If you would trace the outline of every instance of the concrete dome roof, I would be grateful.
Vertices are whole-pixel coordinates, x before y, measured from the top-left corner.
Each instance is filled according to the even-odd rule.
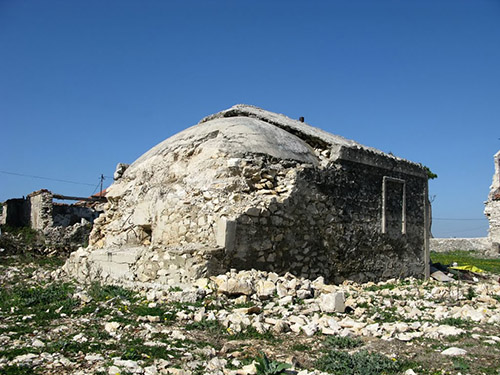
[[[218,168],[222,167],[220,159],[244,158],[249,155],[266,155],[282,160],[291,160],[323,167],[329,162],[339,159],[343,159],[393,170],[402,168],[407,172],[422,174],[423,170],[420,165],[386,154],[378,150],[327,132],[281,114],[274,113],[252,106],[240,104],[202,119],[199,123],[163,141],[138,158],[125,172],[120,184],[115,183],[111,187],[108,196],[121,195],[130,187],[126,182],[133,184],[136,179],[142,180],[147,179],[152,183],[163,184],[172,180],[181,179],[194,187],[205,188],[215,183],[219,175]],[[327,152],[327,158],[320,156],[320,152]]]

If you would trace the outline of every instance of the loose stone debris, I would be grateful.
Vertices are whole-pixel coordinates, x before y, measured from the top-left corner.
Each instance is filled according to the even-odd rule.
[[[485,367],[496,368],[500,351],[500,286],[497,276],[483,276],[476,282],[455,280],[445,284],[431,280],[424,281],[412,278],[363,283],[345,281],[339,285],[326,284],[322,277],[311,280],[293,275],[254,270],[239,271],[232,270],[224,274],[198,279],[183,288],[138,287],[139,300],[135,301],[132,294],[113,294],[101,299],[96,292],[110,287],[75,285],[71,297],[76,304],[70,309],[54,306],[55,321],[47,326],[30,328],[39,317],[30,314],[16,315],[16,306],[1,308],[0,343],[4,350],[0,355],[0,369],[17,366],[39,369],[45,374],[186,374],[256,374],[255,362],[247,363],[247,358],[257,357],[262,349],[271,357],[293,365],[290,374],[324,374],[314,368],[315,360],[322,354],[321,343],[328,337],[361,338],[362,346],[353,350],[375,350],[397,361],[413,363],[411,370],[418,374],[422,372],[421,360],[427,367],[460,356],[476,367],[474,358],[480,355]],[[27,281],[33,286],[61,282],[59,272],[37,269]],[[14,265],[3,268],[0,277],[1,285],[8,285],[25,273],[21,266]],[[76,344],[80,350],[73,351],[66,349],[54,351],[54,342],[66,342],[64,349]],[[123,342],[141,347],[141,353],[118,348]],[[155,353],[171,353],[164,358],[158,358]],[[16,328],[22,326],[28,331],[25,335]]]
[[[0,247],[5,247],[7,252],[14,253],[21,249],[26,253],[57,254],[61,255],[76,250],[83,245],[87,244],[93,222],[101,213],[101,206],[104,201],[104,196],[95,196],[88,198],[67,197],[56,194],[44,189],[30,193],[27,197],[10,199],[0,203],[0,225],[7,226],[10,230],[0,234]],[[74,204],[58,203],[53,200],[57,199],[64,199],[79,200]],[[22,233],[27,233],[30,238],[29,243],[23,238]],[[13,235],[9,232],[19,232],[19,235]]]

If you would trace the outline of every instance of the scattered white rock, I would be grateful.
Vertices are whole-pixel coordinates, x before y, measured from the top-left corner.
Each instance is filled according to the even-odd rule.
[[[451,347],[441,352],[442,355],[449,356],[462,356],[466,354],[467,352],[466,350],[459,348],[455,347]]]

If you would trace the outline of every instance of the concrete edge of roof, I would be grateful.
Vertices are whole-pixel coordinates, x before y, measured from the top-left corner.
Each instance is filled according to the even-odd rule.
[[[228,109],[216,113],[208,116],[200,120],[199,124],[220,118],[237,117],[249,117],[256,118],[293,134],[300,138],[314,148],[327,148],[331,150],[332,160],[339,159],[382,168],[389,170],[418,176],[427,177],[427,171],[423,165],[389,154],[375,148],[366,146],[338,135],[332,134],[321,129],[295,119],[290,118],[285,115],[268,111],[255,106],[243,104],[237,104]]]

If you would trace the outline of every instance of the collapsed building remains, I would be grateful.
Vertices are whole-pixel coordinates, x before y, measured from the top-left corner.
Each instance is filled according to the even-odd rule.
[[[340,282],[345,279],[362,281],[411,276],[428,277],[428,182],[426,169],[422,165],[410,162],[329,133],[282,115],[245,105],[239,105],[207,117],[197,124],[160,143],[118,174],[118,178],[108,190],[105,211],[95,222],[88,248],[73,253],[62,270],[81,280],[100,279],[111,281],[173,285],[234,269],[256,269],[293,274],[313,279],[321,275],[329,282]]]
[[[41,189],[30,194],[25,198],[21,198],[9,199],[1,204],[0,221],[0,225],[7,225],[13,227],[29,227],[38,231],[43,234],[47,242],[54,244],[66,246],[71,245],[76,248],[80,245],[86,243],[89,235],[93,221],[98,217],[101,212],[96,208],[96,204],[104,201],[100,197],[88,198],[83,198],[69,197],[55,194],[45,189]],[[79,202],[75,204],[56,203],[53,199],[63,199],[78,200]]]
[[[494,156],[494,161],[495,169],[488,199],[485,204],[485,214],[489,221],[489,227],[488,238],[491,244],[493,254],[500,254],[500,150]]]

